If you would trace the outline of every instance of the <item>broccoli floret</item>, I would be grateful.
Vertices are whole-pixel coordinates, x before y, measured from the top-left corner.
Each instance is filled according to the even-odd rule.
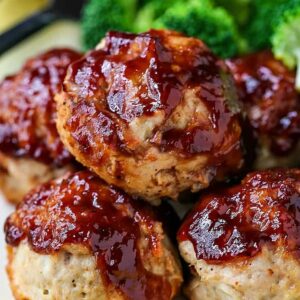
[[[188,0],[190,1],[182,0],[163,0],[165,1],[159,0],[145,0],[143,1],[144,5],[139,11],[136,18],[135,24],[135,28],[136,32],[143,32],[148,30],[154,26],[155,26],[156,22],[156,20],[164,14],[166,10],[175,5],[177,5],[177,3],[181,3],[185,5],[190,5],[200,0]],[[211,4],[211,0],[201,0],[201,2],[209,5]]]
[[[197,37],[201,39],[218,55],[223,58],[236,56],[242,49],[244,44],[238,33],[234,20],[224,9],[219,7],[215,8],[208,2],[199,1],[195,1],[188,5],[185,3],[178,3],[166,11],[155,23],[155,28],[166,28],[179,31],[191,36]]]
[[[300,25],[300,7],[287,11],[283,16],[280,24],[276,28],[273,35],[272,40],[272,49],[274,54],[276,58],[282,60],[285,65],[291,69],[295,69],[297,66],[296,85],[296,89],[300,92]]]
[[[252,0],[250,3],[250,12],[249,21],[247,25],[244,29],[244,33],[248,41],[249,46],[253,52],[254,51],[271,47],[271,38],[273,34],[275,28],[282,18],[283,14],[287,11],[296,7],[300,5],[300,0]]]
[[[138,32],[143,32],[149,30],[153,25],[154,21],[164,13],[167,9],[175,4],[181,0],[163,0],[165,1],[157,0],[151,0],[153,1],[148,1],[140,10],[137,15],[135,23],[135,30]]]
[[[214,0],[214,4],[217,6],[220,6],[224,8],[235,20],[240,26],[244,26],[247,22],[249,18],[250,10],[250,4],[251,0],[229,0],[231,1],[225,0]]]
[[[138,8],[141,8],[148,4],[152,2],[154,0],[138,0]]]
[[[90,0],[85,6],[83,10],[82,17],[82,30],[84,47],[87,49],[94,48],[105,35],[107,31],[112,30],[128,31],[132,31],[133,27],[133,23],[135,18],[137,2],[136,0]]]

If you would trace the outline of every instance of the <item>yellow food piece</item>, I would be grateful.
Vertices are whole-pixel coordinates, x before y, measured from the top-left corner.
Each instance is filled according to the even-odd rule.
[[[0,34],[23,20],[27,17],[42,9],[46,7],[49,1],[47,0],[0,0]]]

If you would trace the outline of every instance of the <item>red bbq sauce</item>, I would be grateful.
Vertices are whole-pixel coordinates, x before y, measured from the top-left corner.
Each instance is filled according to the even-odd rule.
[[[81,149],[89,154],[95,142],[92,138],[96,136],[101,136],[103,141],[119,149],[126,151],[126,140],[122,132],[134,118],[153,115],[158,110],[165,112],[165,121],[182,101],[184,90],[198,90],[196,97],[204,104],[209,114],[209,124],[194,124],[192,116],[187,128],[180,130],[167,129],[161,133],[161,126],[155,130],[153,138],[149,138],[149,142],[159,147],[161,151],[169,151],[174,150],[188,156],[201,153],[208,153],[214,151],[217,157],[219,151],[229,152],[228,148],[220,150],[224,143],[225,136],[231,135],[235,141],[239,142],[240,136],[238,114],[237,110],[230,110],[228,102],[236,101],[233,81],[224,63],[217,59],[201,41],[193,38],[187,38],[176,32],[151,30],[140,35],[114,32],[108,32],[101,49],[91,51],[83,58],[70,66],[64,89],[72,101],[70,118],[66,126],[68,130],[79,145],[86,145]],[[175,46],[169,41],[173,38],[184,38],[184,46],[179,43]],[[155,133],[160,133],[158,138]]]
[[[178,242],[189,241],[193,244],[197,259],[203,259],[207,262],[217,264],[240,258],[250,258],[259,253],[264,245],[282,246],[299,257],[300,252],[300,169],[285,170],[280,169],[250,173],[241,184],[231,188],[224,189],[216,193],[204,196],[183,223],[177,235]]]
[[[257,53],[236,59],[228,60],[227,63],[233,74],[239,93],[240,98],[245,106],[248,117],[253,130],[257,137],[263,136],[270,139],[270,149],[274,155],[284,155],[295,148],[300,136],[300,99],[295,87],[295,73],[287,69],[280,61],[276,60],[270,50]]]
[[[96,259],[98,269],[105,284],[112,284],[129,299],[170,299],[172,291],[170,284],[163,276],[156,275],[146,270],[143,261],[151,257],[159,256],[162,250],[162,237],[155,230],[154,226],[158,219],[152,208],[143,202],[134,200],[119,190],[107,185],[95,175],[87,171],[82,171],[69,176],[60,183],[53,181],[45,184],[25,197],[25,201],[19,205],[15,213],[8,218],[5,225],[6,240],[9,245],[17,246],[22,240],[26,239],[34,251],[44,254],[50,254],[61,249],[64,244],[83,244],[90,248]],[[146,242],[146,250],[142,257],[138,244],[142,241]],[[148,232],[142,237],[141,226]]]
[[[54,100],[54,95],[61,91],[63,81],[69,64],[80,58],[80,54],[72,50],[66,49],[54,49],[29,60],[25,64],[18,74],[6,78],[0,85],[0,151],[18,157],[29,157],[43,162],[48,164],[52,163],[61,165],[71,160],[71,156],[61,142],[56,129],[55,119],[56,117],[56,106]]]

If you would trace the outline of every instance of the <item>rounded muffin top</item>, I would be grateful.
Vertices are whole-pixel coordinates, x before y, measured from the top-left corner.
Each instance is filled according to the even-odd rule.
[[[250,258],[259,253],[264,245],[283,248],[299,257],[300,242],[299,238],[300,232],[300,218],[299,214],[300,200],[300,170],[296,169],[287,170],[281,169],[249,173],[240,185],[221,190],[215,193],[204,196],[187,218],[182,225],[177,236],[179,242],[189,241],[193,244],[197,259],[202,259],[211,263],[220,263],[239,258]]]
[[[174,151],[183,156],[214,152],[214,159],[239,147],[240,133],[238,109],[232,80],[224,63],[217,59],[200,40],[186,37],[176,32],[152,30],[139,35],[124,33],[110,32],[97,49],[90,52],[83,58],[70,66],[64,85],[65,100],[70,106],[70,117],[64,127],[81,146],[81,150],[93,156],[98,161],[103,154],[97,144],[105,143],[126,154],[141,153],[147,148],[154,146],[163,152]],[[143,125],[140,130],[134,130],[139,118]],[[190,114],[182,117],[181,112],[191,107]],[[236,161],[242,159],[235,154]]]
[[[89,248],[96,258],[98,268],[104,283],[114,285],[125,295],[130,299],[170,299],[173,290],[167,277],[150,272],[144,265],[155,259],[158,265],[164,254],[163,245],[164,236],[160,226],[159,218],[151,207],[140,201],[136,201],[121,191],[105,184],[102,180],[89,171],[81,171],[65,178],[47,183],[27,195],[23,203],[18,206],[16,211],[7,219],[5,226],[6,240],[9,245],[18,246],[22,240],[26,240],[34,251],[43,254],[50,254],[61,249],[64,245],[75,244],[80,244]]]
[[[27,61],[18,74],[6,78],[0,85],[0,151],[16,157],[29,157],[47,163],[51,163],[59,165],[63,164],[72,158],[61,142],[57,132],[55,121],[56,115],[56,106],[54,100],[54,95],[61,91],[62,83],[65,76],[68,65],[72,62],[80,58],[80,54],[72,50],[62,48],[49,51]]]
[[[228,60],[227,64],[231,70],[235,79],[237,85],[240,98],[245,106],[246,111],[251,125],[254,130],[254,134],[258,136],[263,135],[270,140],[270,150],[277,155],[283,155],[292,150],[293,150],[298,141],[300,134],[300,99],[295,87],[295,73],[287,69],[280,61],[276,60],[270,51],[265,51],[252,54],[236,59]]]

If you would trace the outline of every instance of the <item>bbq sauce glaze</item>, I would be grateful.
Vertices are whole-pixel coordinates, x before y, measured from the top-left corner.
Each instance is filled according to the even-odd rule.
[[[6,78],[0,85],[0,103],[1,107],[0,116],[0,151],[18,157],[27,157],[35,159],[48,164],[53,164],[61,165],[71,160],[71,156],[61,142],[56,129],[55,119],[56,117],[56,106],[54,100],[54,95],[61,91],[63,79],[64,79],[68,65],[72,62],[80,58],[80,54],[72,50],[62,48],[49,51],[27,61],[18,74]]]
[[[162,250],[162,238],[154,227],[159,218],[155,213],[153,209],[143,202],[134,200],[119,190],[107,185],[95,175],[87,171],[82,171],[69,176],[60,183],[54,181],[44,184],[41,188],[34,191],[26,197],[24,202],[19,205],[16,212],[8,218],[5,226],[6,240],[9,245],[17,246],[22,240],[26,239],[34,251],[44,254],[51,254],[60,249],[66,244],[83,244],[90,248],[96,259],[98,269],[105,285],[112,284],[129,299],[170,299],[172,291],[170,284],[163,276],[155,275],[145,269],[143,259],[147,260],[151,256],[159,256]],[[138,243],[145,242],[146,252],[142,255]],[[141,226],[145,229],[146,234],[142,236]]]
[[[182,155],[189,156],[194,154],[214,152],[218,156],[229,150],[220,149],[224,143],[225,135],[232,135],[238,146],[240,139],[238,108],[232,109],[230,102],[235,102],[235,92],[231,78],[225,64],[216,58],[201,41],[193,38],[187,38],[175,32],[152,30],[138,35],[133,34],[113,32],[108,33],[100,49],[91,51],[83,58],[70,66],[64,88],[68,98],[71,102],[71,116],[66,127],[78,144],[85,145],[83,150],[90,154],[95,143],[92,139],[96,136],[101,136],[103,142],[111,145],[117,149],[130,152],[126,147],[126,138],[124,132],[132,120],[144,116],[151,116],[158,110],[165,112],[165,123],[174,110],[183,101],[183,95],[186,90],[197,90],[196,96],[205,107],[209,115],[207,124],[194,123],[193,116],[185,129],[166,129],[161,132],[163,125],[156,128],[153,136],[149,138],[149,142],[159,147],[161,151],[177,151]],[[171,38],[178,39],[177,44],[172,44]]]
[[[300,169],[284,170],[280,169],[250,173],[241,184],[231,188],[224,189],[216,193],[204,196],[185,220],[177,234],[178,242],[189,241],[193,244],[197,259],[203,259],[210,263],[216,264],[234,260],[239,258],[243,259],[252,257],[259,253],[264,245],[270,245],[281,246],[298,257],[300,257]]]
[[[276,60],[270,51],[263,51],[258,53],[252,54],[236,59],[228,60],[227,64],[231,70],[235,80],[238,90],[240,99],[244,104],[252,129],[257,137],[263,136],[270,140],[270,149],[273,154],[278,155],[285,155],[290,151],[294,149],[299,139],[300,133],[300,98],[295,88],[295,73],[287,69],[280,61]]]

